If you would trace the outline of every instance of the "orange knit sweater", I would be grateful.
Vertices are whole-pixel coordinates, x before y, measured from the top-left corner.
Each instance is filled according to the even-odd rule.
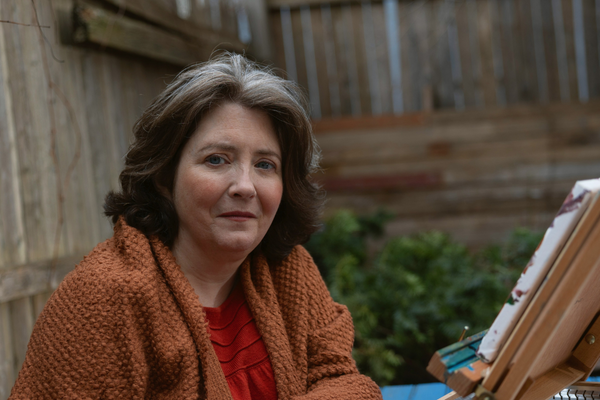
[[[231,399],[229,388],[209,338],[203,309],[193,289],[181,271],[169,249],[157,239],[148,240],[145,235],[121,221],[115,227],[114,236],[96,247],[65,279],[49,300],[34,327],[24,364],[9,399]],[[321,399],[381,399],[379,387],[367,377],[359,374],[351,357],[353,326],[348,310],[332,300],[311,257],[298,245],[284,261],[271,269],[261,256],[248,257],[240,268],[240,277],[245,295],[271,359],[279,398],[302,400]]]

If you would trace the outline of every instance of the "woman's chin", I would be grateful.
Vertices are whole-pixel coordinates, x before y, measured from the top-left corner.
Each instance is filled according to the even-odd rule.
[[[255,249],[261,241],[255,238],[251,238],[239,235],[232,235],[231,237],[225,238],[220,239],[216,244],[217,248],[215,250],[222,252],[227,252],[224,254],[237,255],[243,258]]]

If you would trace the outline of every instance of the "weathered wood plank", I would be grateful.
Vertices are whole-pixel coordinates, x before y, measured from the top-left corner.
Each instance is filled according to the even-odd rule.
[[[496,79],[494,71],[492,44],[493,27],[491,17],[491,0],[476,1],[475,6],[477,14],[477,31],[479,46],[481,57],[481,80],[484,103],[487,108],[498,104],[496,94]]]
[[[215,47],[187,39],[135,20],[110,13],[101,9],[88,6],[80,6],[75,9],[76,27],[73,33],[73,40],[77,43],[91,42],[103,46],[183,66],[208,59]]]
[[[515,29],[513,33],[514,45],[518,62],[517,67],[518,96],[519,102],[541,102],[540,98],[536,95],[539,93],[537,76],[535,67],[536,65],[536,49],[534,43],[534,31],[532,13],[532,8],[530,0],[516,0],[514,5],[515,13]]]
[[[470,13],[468,1],[464,0],[456,3],[455,8],[455,14],[460,63],[462,71],[462,88],[464,95],[464,101],[465,107],[473,107],[477,106],[477,86],[475,83],[477,72],[473,70],[473,58],[478,56],[472,54],[469,19]]]
[[[322,12],[321,8],[310,8],[310,18],[312,31],[316,69],[316,75],[318,88],[321,117],[330,117],[332,114],[332,104],[330,96],[329,72],[327,64],[328,58],[327,43],[331,43],[331,39],[328,33],[332,30],[332,25],[327,26],[323,23]]]
[[[75,266],[83,258],[83,254],[59,258],[55,263],[52,259],[16,266],[0,271],[0,303],[38,294],[55,289],[62,280]],[[51,275],[55,279],[50,280]]]
[[[240,52],[244,50],[246,46],[240,42],[236,35],[230,33],[214,31],[208,24],[209,20],[202,16],[208,14],[206,7],[198,7],[198,2],[194,2],[191,11],[189,20],[181,17],[177,9],[177,2],[137,0],[106,0],[117,6],[121,7],[127,11],[143,17],[158,25],[180,32],[200,42],[202,47],[212,49],[219,45],[223,45],[227,49]],[[205,20],[205,25],[200,22]]]
[[[20,299],[14,300],[8,303],[10,312],[10,316],[12,331],[12,337],[14,352],[14,368],[15,376],[17,376],[24,362],[27,348],[27,345],[32,332],[34,323],[33,314],[33,308],[32,299],[29,297],[25,297]]]
[[[103,200],[108,191],[115,188],[115,177],[117,173],[111,145],[113,131],[107,109],[110,99],[105,96],[105,81],[103,77],[103,59],[107,56],[90,53],[83,56],[81,63],[83,74],[83,87],[85,96],[82,100],[86,110],[92,110],[85,120],[86,129],[89,133],[90,159],[93,167],[94,195],[100,205],[103,204]],[[112,232],[108,224],[101,224],[100,229],[100,235],[107,238]]]
[[[353,15],[353,7],[349,4],[344,3],[341,7],[341,16],[342,20],[340,24],[341,29],[339,33],[343,42],[343,48],[342,52],[345,56],[345,63],[348,73],[348,94],[350,99],[351,111],[351,115],[356,116],[360,116],[364,108],[363,101],[364,96],[361,91],[361,82],[359,70],[359,65],[361,61],[358,56],[358,45],[356,41],[357,34],[356,33],[357,28],[355,25]]]
[[[273,55],[272,60],[275,66],[280,69],[284,71],[286,68],[285,53],[283,37],[283,32],[281,22],[281,15],[279,9],[273,10],[269,13],[269,25],[271,29],[273,49]]]
[[[599,50],[598,23],[596,16],[595,1],[583,1],[583,10],[585,37],[585,48],[587,64],[588,84],[590,98],[597,98],[600,94],[600,63]]]
[[[14,368],[14,348],[12,338],[12,326],[10,316],[10,311],[8,303],[0,303],[0,399],[7,399],[9,395],[16,378]]]
[[[296,79],[298,83],[304,90],[307,96],[308,94],[308,80],[306,66],[306,61],[304,47],[304,38],[303,34],[300,10],[291,10],[291,29],[293,36],[293,48],[295,56],[295,61]]]
[[[393,113],[392,101],[392,86],[390,72],[390,67],[386,34],[386,21],[384,13],[383,4],[372,4],[372,13],[374,32],[374,41],[376,68],[376,72],[378,76],[379,92],[382,114],[388,114]]]
[[[16,134],[10,85],[11,76],[9,73],[7,56],[8,52],[4,34],[6,27],[0,26],[0,169],[2,173],[0,181],[0,268],[15,263],[21,263],[25,261],[25,247],[20,178],[19,174],[18,155],[16,140]],[[0,4],[0,12],[4,12],[3,6]]]
[[[454,108],[455,104],[454,98],[453,81],[452,77],[448,31],[448,26],[449,20],[452,16],[450,4],[445,2],[434,2],[432,16],[433,20],[432,29],[432,52],[433,68],[432,75],[434,86],[434,108]]]
[[[353,51],[354,47],[352,31],[352,27],[346,19],[348,5],[331,7],[331,11],[334,30],[334,45],[338,70],[337,74],[339,86],[341,115],[357,115],[360,110],[360,99],[358,96],[357,83],[357,79],[355,75],[355,57]]]
[[[362,8],[358,5],[351,5],[349,8],[351,17],[349,18],[352,28],[354,47],[356,71],[358,84],[358,92],[360,100],[360,115],[368,115],[373,114],[371,102],[371,97],[370,84],[368,74],[366,45],[364,33],[365,26],[364,25]]]
[[[579,101],[579,95],[577,67],[575,49],[575,38],[573,4],[573,0],[561,0],[562,6],[562,13],[564,29],[566,52],[566,62],[568,66],[568,77],[569,93],[570,95],[567,101]]]
[[[410,12],[414,19],[413,27],[416,36],[418,52],[417,62],[414,68],[419,70],[419,75],[417,89],[418,93],[414,97],[419,99],[417,110],[432,111],[434,106],[433,92],[432,65],[432,49],[435,43],[435,39],[432,34],[431,18],[432,12],[432,3],[425,0],[422,0],[414,4]]]
[[[73,244],[73,252],[81,253],[92,247],[107,236],[102,235],[101,225],[108,225],[102,214],[103,199],[96,196],[95,187],[97,183],[94,179],[94,166],[92,162],[90,137],[93,133],[88,130],[87,120],[94,111],[86,109],[84,75],[83,68],[85,55],[79,52],[73,51],[68,55],[73,61],[70,66],[68,76],[72,79],[65,79],[65,74],[60,74],[61,81],[66,83],[67,81],[71,82],[69,93],[70,105],[73,109],[75,120],[70,124],[73,131],[73,152],[79,152],[79,158],[76,163],[76,167],[68,185],[70,195],[77,198],[76,206],[80,211],[77,221],[72,221],[77,227],[76,239]],[[74,162],[75,153],[71,153],[70,163]],[[130,110],[126,110],[126,115],[130,114]],[[133,64],[128,67],[133,70]],[[131,88],[127,92],[132,92]]]
[[[16,137],[21,183],[22,203],[27,260],[38,260],[46,256],[53,241],[55,231],[49,227],[55,226],[52,215],[56,214],[56,198],[54,169],[50,161],[50,128],[48,123],[43,128],[38,124],[47,120],[48,95],[47,87],[40,63],[39,46],[35,30],[19,26],[11,26],[10,34],[6,29],[4,33],[7,46],[8,71],[13,77],[10,82],[13,104],[13,120],[15,124]],[[10,19],[31,21],[33,14],[30,3],[26,7],[19,5],[14,8],[12,14],[8,14]],[[32,67],[33,76],[25,76],[21,71],[27,70]]]
[[[517,54],[517,50],[514,37],[515,33],[515,11],[514,0],[503,0],[496,5],[499,12],[499,39],[502,57],[506,98],[507,104],[516,104],[519,100],[517,71],[519,68],[519,60]]]
[[[420,17],[423,18],[423,14],[413,16],[413,12],[416,13],[419,7],[424,7],[424,4],[416,4],[399,1],[397,6],[398,20],[398,27],[397,31],[396,44],[399,48],[400,86],[399,89],[402,96],[402,112],[412,112],[419,111],[422,107],[422,91],[420,87],[422,83],[419,78],[420,73],[418,71],[426,66],[420,63],[420,59],[415,57],[413,42],[415,35],[423,35],[426,42],[429,33],[427,30],[427,23],[421,19],[420,23],[425,23],[425,26],[419,27],[415,26],[416,21],[411,21]],[[427,48],[426,52],[427,60],[431,53],[431,49]],[[417,29],[420,33],[412,33]]]

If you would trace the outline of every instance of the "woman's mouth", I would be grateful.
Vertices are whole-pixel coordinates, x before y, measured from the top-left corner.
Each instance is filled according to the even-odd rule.
[[[241,222],[256,218],[255,214],[254,214],[250,212],[238,211],[233,211],[231,212],[227,212],[219,215],[218,217],[226,218],[227,219],[233,221]]]

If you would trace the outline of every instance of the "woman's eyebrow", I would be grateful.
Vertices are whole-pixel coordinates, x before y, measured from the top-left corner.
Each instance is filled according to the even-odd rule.
[[[281,160],[281,157],[279,153],[271,150],[265,149],[261,149],[256,152],[256,154],[263,156],[271,156]]]
[[[236,146],[230,144],[222,143],[213,143],[199,149],[199,152],[202,152],[210,150],[219,150],[230,151],[234,151],[236,150]]]
[[[230,151],[232,152],[237,150],[237,146],[225,143],[213,143],[205,146],[200,149],[199,152],[211,151],[212,150]],[[275,151],[267,149],[261,149],[254,152],[258,155],[265,156],[271,156],[281,160],[281,157],[279,153]]]

